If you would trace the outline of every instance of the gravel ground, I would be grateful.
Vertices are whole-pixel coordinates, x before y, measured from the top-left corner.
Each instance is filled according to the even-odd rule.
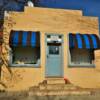
[[[74,95],[60,96],[30,96],[29,97],[28,92],[1,92],[0,95],[0,100],[100,100],[100,95],[99,94],[87,95]]]

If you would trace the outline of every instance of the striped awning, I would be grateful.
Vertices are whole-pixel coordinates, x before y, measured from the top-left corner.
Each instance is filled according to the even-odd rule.
[[[69,47],[71,48],[75,48],[84,49],[82,48],[89,49],[100,49],[100,41],[99,37],[95,34],[82,34],[78,33],[74,34],[70,33],[69,36]]]
[[[40,37],[39,32],[25,31],[16,31],[12,30],[10,34],[9,40],[9,44],[11,47],[22,46],[30,46],[34,47],[39,45],[40,41]]]

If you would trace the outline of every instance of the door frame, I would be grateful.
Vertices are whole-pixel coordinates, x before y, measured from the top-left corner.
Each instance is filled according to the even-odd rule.
[[[45,74],[45,78],[63,78],[64,76],[64,35],[63,34],[51,33],[45,33],[45,52],[46,50],[45,55],[45,72],[44,70]],[[62,51],[61,55],[62,61],[61,60],[62,64],[61,62],[62,66],[62,76],[46,76],[46,72],[47,58],[47,35],[58,35],[62,36],[61,49],[61,53]]]

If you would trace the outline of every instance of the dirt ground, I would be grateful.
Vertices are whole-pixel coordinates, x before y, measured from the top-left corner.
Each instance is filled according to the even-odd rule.
[[[18,93],[14,92],[1,92],[0,95],[0,100],[100,100],[100,95],[99,94],[87,95],[73,95],[59,96],[30,96],[29,97],[28,92],[16,92]]]

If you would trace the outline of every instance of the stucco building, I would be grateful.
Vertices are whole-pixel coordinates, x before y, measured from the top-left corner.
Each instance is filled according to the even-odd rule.
[[[100,50],[99,28],[98,19],[97,17],[84,16],[82,15],[82,11],[76,10],[70,10],[58,9],[31,7],[25,7],[25,8],[24,12],[9,12],[9,16],[5,16],[4,21],[4,25],[3,36],[4,42],[2,45],[2,57],[4,62],[5,62],[2,66],[1,81],[5,84],[7,89],[10,90],[25,90],[32,86],[36,86],[37,85],[45,80],[48,82],[49,79],[58,80],[58,83],[64,81],[64,79],[68,80],[71,83],[83,88],[100,88]]]

